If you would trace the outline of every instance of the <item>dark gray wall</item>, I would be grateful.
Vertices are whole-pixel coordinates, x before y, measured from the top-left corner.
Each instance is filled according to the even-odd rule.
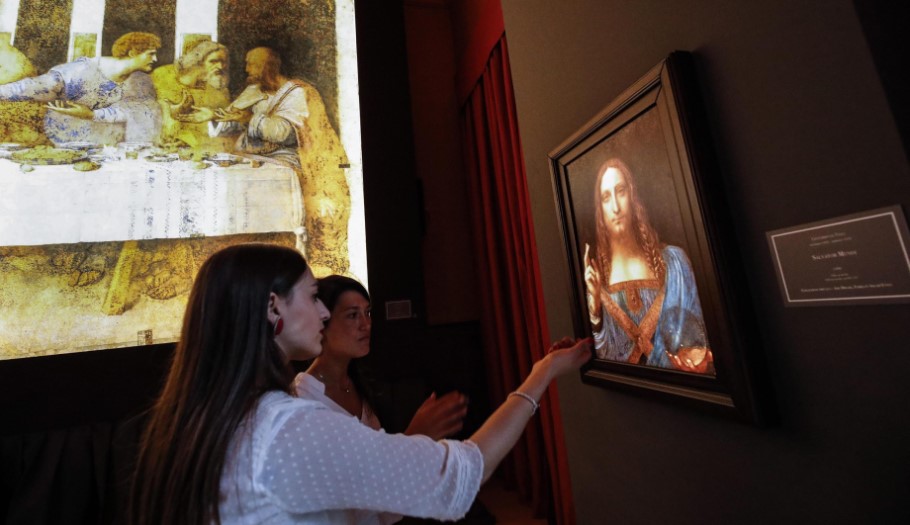
[[[894,204],[910,206],[910,171],[900,137],[853,4],[848,1],[764,2],[621,0],[502,0],[551,332],[556,334],[572,332],[566,271],[546,155],[669,52],[680,49],[694,52],[727,198],[731,206],[761,340],[759,345],[771,377],[780,414],[777,426],[759,429],[652,400],[581,384],[576,376],[559,383],[578,523],[909,523],[910,468],[910,354],[907,341],[910,306],[783,307],[764,234],[768,230]]]

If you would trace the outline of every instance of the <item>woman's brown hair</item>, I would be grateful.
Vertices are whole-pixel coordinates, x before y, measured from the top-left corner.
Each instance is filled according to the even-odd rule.
[[[137,525],[192,523],[198,524],[219,523],[219,487],[228,447],[241,421],[254,407],[260,396],[270,390],[289,391],[292,373],[287,361],[273,341],[273,328],[268,321],[267,310],[270,292],[288,298],[294,285],[309,268],[299,252],[286,248],[262,244],[233,245],[215,253],[200,268],[188,301],[181,335],[163,391],[154,405],[141,443],[131,494],[130,523]]]
[[[351,291],[360,295],[369,303],[371,302],[370,295],[364,286],[357,280],[341,275],[330,275],[317,280],[318,292],[318,297],[330,312],[334,315],[334,311],[339,299],[343,293]],[[374,383],[371,371],[364,363],[363,357],[350,360],[347,372],[349,377],[360,395],[372,409],[377,410],[377,400],[382,394]],[[332,322],[331,317],[326,326]]]

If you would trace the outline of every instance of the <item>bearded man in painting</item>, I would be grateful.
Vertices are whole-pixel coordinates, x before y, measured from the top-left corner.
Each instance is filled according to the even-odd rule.
[[[610,159],[600,167],[595,187],[596,248],[593,254],[586,243],[584,257],[588,307],[597,358],[663,368],[671,368],[693,373],[714,375],[713,356],[709,346],[694,276],[688,257],[681,248],[661,243],[642,203],[631,171],[620,159]]]
[[[226,109],[215,112],[219,125],[212,131],[219,133],[232,126],[246,125],[234,148],[241,152],[261,156],[296,169],[300,175],[305,218],[305,254],[316,277],[332,274],[345,274],[349,272],[348,237],[347,229],[350,215],[350,194],[344,170],[349,164],[337,133],[328,119],[321,96],[313,86],[303,81],[289,78],[280,73],[281,59],[273,49],[258,46],[246,54],[247,87]]]
[[[227,48],[221,44],[210,41],[201,41],[190,49],[174,63],[156,68],[152,77],[163,114],[161,141],[165,143],[178,141],[194,148],[202,148],[211,145],[213,150],[223,151],[223,148],[216,144],[210,144],[207,122],[213,118],[214,110],[227,107],[230,102],[227,71],[228,61]]]

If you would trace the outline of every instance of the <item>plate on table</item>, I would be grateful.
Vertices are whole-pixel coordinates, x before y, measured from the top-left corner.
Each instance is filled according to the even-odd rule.
[[[153,147],[152,143],[146,142],[122,142],[117,144],[117,148],[124,151],[139,151],[144,149],[148,149]]]
[[[84,151],[51,147],[49,146],[37,146],[33,148],[13,152],[10,156],[10,159],[21,164],[47,165],[72,164],[87,158],[87,153]]]
[[[179,158],[177,154],[169,154],[157,153],[144,157],[143,159],[150,162],[169,162],[178,160]]]
[[[245,158],[240,156],[226,153],[218,153],[207,157],[207,161],[208,160],[221,167],[228,167],[235,164],[246,162]]]
[[[59,147],[65,149],[80,150],[84,150],[99,149],[103,147],[101,144],[90,142],[67,142],[59,145]]]

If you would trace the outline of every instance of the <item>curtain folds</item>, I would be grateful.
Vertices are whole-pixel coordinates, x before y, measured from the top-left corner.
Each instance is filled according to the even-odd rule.
[[[506,40],[503,35],[493,50],[486,67],[462,108],[462,121],[479,281],[483,306],[482,320],[491,402],[498,405],[526,377],[535,361],[543,357],[549,338],[526,177],[510,73]],[[516,486],[522,496],[531,500],[536,514],[553,516],[557,524],[570,525],[575,523],[570,484],[560,419],[557,388],[553,384],[542,401],[539,417],[532,420],[502,469],[507,482]]]

